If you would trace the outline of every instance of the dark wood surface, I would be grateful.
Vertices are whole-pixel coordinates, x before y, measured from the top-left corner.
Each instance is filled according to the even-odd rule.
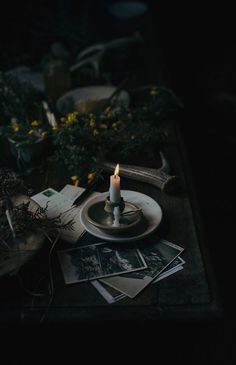
[[[146,242],[163,238],[182,246],[185,250],[182,256],[186,263],[183,270],[155,284],[150,285],[145,289],[134,299],[126,298],[116,303],[109,305],[97,291],[88,283],[65,285],[56,252],[59,249],[70,247],[68,243],[59,240],[54,250],[51,259],[52,271],[54,286],[54,297],[47,311],[50,296],[34,297],[25,290],[47,292],[47,286],[49,277],[48,262],[50,243],[46,242],[43,249],[39,251],[32,261],[25,265],[19,272],[21,280],[17,277],[6,277],[0,279],[1,294],[1,321],[5,321],[17,323],[37,323],[46,312],[44,322],[49,323],[90,323],[132,321],[141,322],[165,320],[173,320],[186,321],[202,320],[207,321],[221,317],[222,311],[217,291],[216,284],[202,234],[201,221],[195,197],[194,188],[181,134],[178,125],[170,124],[173,140],[166,149],[165,153],[170,163],[172,172],[178,176],[180,189],[174,194],[168,195],[151,185],[122,178],[122,189],[135,190],[148,195],[159,203],[163,211],[163,221],[157,231],[147,238]],[[59,190],[69,181],[61,173],[61,179],[51,169],[39,175],[35,175],[27,178],[39,191],[49,186]],[[79,240],[78,245],[102,241],[87,233]],[[108,191],[109,174],[98,188],[99,192]],[[145,243],[145,239],[141,243]]]

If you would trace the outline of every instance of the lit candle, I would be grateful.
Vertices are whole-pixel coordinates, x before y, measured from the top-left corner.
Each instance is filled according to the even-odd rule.
[[[115,175],[111,175],[110,178],[110,187],[109,192],[110,196],[110,200],[112,203],[116,203],[120,202],[121,197],[120,194],[120,182],[119,169],[119,165],[118,163],[115,169],[114,174]]]

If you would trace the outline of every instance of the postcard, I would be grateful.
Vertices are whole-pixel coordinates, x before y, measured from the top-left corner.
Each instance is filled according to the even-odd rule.
[[[64,277],[65,283],[68,284],[82,282],[110,276],[133,272],[139,270],[147,269],[147,266],[140,251],[136,248],[125,245],[126,244],[119,245],[112,243],[105,243],[100,243],[64,250],[58,251],[58,255]]]
[[[183,248],[168,241],[164,240],[160,240],[160,241],[143,246],[140,250],[148,267],[148,268],[144,270],[108,278],[101,279],[101,282],[106,284],[125,294],[131,298],[133,298],[138,294],[148,285],[162,273],[166,267],[183,252]]]
[[[60,190],[60,194],[64,195],[69,201],[70,199],[72,203],[83,193],[85,189],[81,187],[73,186],[75,185],[66,184],[62,190]]]
[[[31,197],[34,201],[44,208],[47,206],[47,211],[46,213],[49,218],[55,217],[61,214],[62,224],[72,220],[74,221],[73,230],[63,229],[59,230],[60,238],[66,241],[71,243],[75,243],[85,232],[84,228],[81,223],[79,218],[81,209],[86,200],[79,206],[73,206],[73,201],[85,190],[81,188],[76,190],[71,187],[66,186],[63,190],[62,193],[57,191],[52,188],[48,188],[45,190]]]

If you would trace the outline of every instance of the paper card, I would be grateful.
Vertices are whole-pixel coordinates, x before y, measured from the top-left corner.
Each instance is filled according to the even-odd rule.
[[[82,282],[104,277],[145,269],[148,268],[140,252],[137,248],[124,245],[126,244],[119,245],[112,243],[104,243],[100,243],[83,246],[76,248],[57,251],[58,255],[64,277],[65,283],[68,284]]]
[[[85,189],[81,187],[79,187],[72,185],[68,184],[59,192],[62,194],[68,199],[71,200],[72,203],[83,193]]]
[[[142,271],[101,279],[102,282],[114,288],[127,295],[131,298],[133,298],[138,294],[148,285],[176,258],[183,252],[183,248],[165,240],[160,240],[160,241],[150,244],[140,249],[141,252],[148,267],[147,269]]]
[[[34,201],[44,208],[48,206],[47,212],[46,213],[49,218],[55,217],[61,214],[62,223],[65,223],[72,219],[74,220],[73,230],[59,230],[60,238],[71,243],[75,243],[84,232],[84,229],[80,222],[79,218],[80,212],[82,205],[78,207],[72,207],[73,201],[66,196],[57,191],[52,188],[49,188],[31,197]],[[80,190],[80,195],[82,192]]]

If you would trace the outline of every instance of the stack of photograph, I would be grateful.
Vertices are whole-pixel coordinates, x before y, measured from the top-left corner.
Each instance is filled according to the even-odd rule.
[[[137,248],[132,244],[123,244],[102,242],[90,245],[82,245],[76,248],[58,251],[58,256],[62,270],[64,279],[66,284],[71,284],[85,282],[90,282],[104,298],[109,304],[114,303],[128,297],[133,299],[149,285],[157,282],[173,274],[182,269],[185,262],[180,255],[184,251],[182,247],[165,240],[160,240],[156,242],[150,242],[143,245],[140,243]]]

